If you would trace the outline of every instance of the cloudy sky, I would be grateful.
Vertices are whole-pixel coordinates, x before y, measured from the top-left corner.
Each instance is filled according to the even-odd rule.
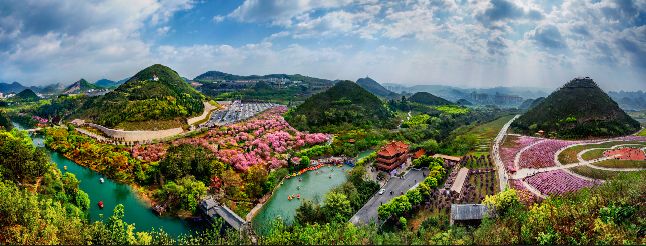
[[[70,83],[82,77],[92,81],[102,78],[117,80],[125,78],[154,63],[161,63],[169,66],[185,77],[192,78],[208,70],[216,70],[238,74],[297,73],[331,79],[352,79],[369,76],[381,82],[408,84],[441,84],[473,87],[514,86],[533,86],[553,88],[576,76],[591,76],[606,90],[646,90],[646,0],[568,0],[564,1],[504,0],[414,0],[400,1],[354,0],[221,0],[203,1],[181,0],[119,0],[109,1],[87,0],[72,1],[52,0],[2,0],[0,4],[0,81],[18,81],[31,85],[59,82]]]

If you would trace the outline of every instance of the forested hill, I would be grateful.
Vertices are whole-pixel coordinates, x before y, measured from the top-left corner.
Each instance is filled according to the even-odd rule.
[[[447,100],[427,92],[418,92],[414,94],[409,98],[410,101],[419,103],[431,106],[448,105],[454,104],[453,103]]]
[[[551,135],[566,138],[578,138],[599,137],[627,135],[633,133],[639,129],[639,123],[626,114],[605,92],[601,90],[593,80],[587,77],[574,79],[569,82],[536,105],[514,122],[513,127],[517,130],[529,134],[542,130]]]
[[[376,81],[371,78],[367,77],[365,78],[361,78],[356,81],[356,83],[364,89],[378,96],[390,98],[398,96],[398,94],[388,90]]]
[[[311,130],[332,131],[340,126],[351,128],[388,127],[391,123],[393,114],[386,108],[381,100],[352,81],[341,81],[336,83],[333,87],[324,92],[316,94],[309,98],[302,104],[288,113],[286,119],[294,126],[301,129]]]
[[[193,80],[204,83],[222,81],[255,81],[275,79],[288,79],[292,81],[300,81],[307,84],[324,85],[331,85],[335,83],[330,80],[306,76],[298,74],[291,75],[285,74],[254,75],[242,76],[244,75],[236,75],[222,72],[218,71],[208,71],[194,78]]]
[[[182,79],[174,70],[159,64],[155,64],[139,72],[122,85],[106,95],[94,98],[86,103],[83,107],[81,116],[104,126],[113,127],[125,122],[136,122],[162,120],[182,120],[188,117],[202,114],[204,107],[202,103],[203,96]]]
[[[85,92],[89,90],[96,89],[102,89],[102,87],[90,83],[86,80],[85,79],[81,79],[66,87],[64,90],[64,94],[72,94]]]
[[[24,90],[15,95],[15,96],[13,99],[13,100],[18,101],[36,101],[40,99],[38,95],[33,91],[30,89],[24,89]]]

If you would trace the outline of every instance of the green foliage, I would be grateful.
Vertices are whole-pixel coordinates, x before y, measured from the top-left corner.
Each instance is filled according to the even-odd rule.
[[[37,94],[30,89],[25,89],[14,96],[11,100],[21,102],[29,102],[38,101],[40,98]]]
[[[520,206],[520,201],[514,189],[506,189],[506,190],[497,194],[493,195],[487,195],[484,200],[483,204],[487,205],[489,209],[491,209],[496,213],[502,215],[506,214],[512,208]]]
[[[328,218],[332,218],[331,220],[340,222],[348,220],[352,215],[353,210],[351,206],[350,202],[347,197],[343,194],[335,192],[329,192],[325,197],[324,201],[324,205],[322,209],[323,214]]]
[[[9,130],[13,129],[13,125],[11,122],[11,121],[7,115],[3,110],[0,110],[0,130],[11,131]]]
[[[193,212],[196,210],[199,201],[206,193],[207,189],[205,185],[191,176],[186,176],[181,178],[175,182],[171,181],[163,185],[161,189],[156,192],[155,197],[163,204],[167,204],[171,211],[175,211],[181,209]]]
[[[108,127],[113,127],[125,122],[137,122],[153,120],[166,120],[189,117],[201,114],[205,108],[202,102],[203,96],[182,79],[175,71],[162,65],[155,64],[139,72],[126,82],[113,91],[103,96],[93,98],[83,106],[81,115],[92,120],[96,123]],[[154,80],[155,75],[159,80]]]
[[[412,161],[413,165],[413,166],[417,168],[426,167],[432,168],[436,166],[440,166],[440,168],[443,164],[443,160],[440,158],[435,158],[430,156],[424,155],[422,155],[422,156]]]
[[[427,114],[420,114],[412,116],[409,120],[404,121],[401,126],[401,127],[405,128],[414,127],[427,124],[427,123],[431,118],[431,116]]]
[[[535,134],[539,129],[560,138],[581,138],[600,137],[621,136],[635,133],[640,127],[639,122],[633,119],[622,110],[615,101],[596,85],[592,79],[574,79],[547,97],[539,104],[518,118],[512,125],[515,131],[527,134]]]
[[[26,132],[15,129],[10,132],[0,130],[0,158],[0,174],[4,179],[22,183],[33,183],[37,177],[41,176],[46,172],[50,165],[44,151],[35,147]]]
[[[312,201],[306,200],[296,209],[295,221],[299,224],[303,225],[316,223],[324,221],[323,215],[321,209],[318,204],[314,204]]]
[[[465,107],[458,106],[452,105],[442,105],[444,106],[440,106],[436,107],[436,109],[444,113],[451,115],[458,115],[467,114],[469,111],[469,109]]]
[[[187,175],[191,175],[204,183],[208,183],[213,175],[220,175],[226,168],[225,164],[217,160],[211,151],[207,150],[203,147],[190,144],[181,144],[176,146],[172,146],[168,149],[166,157],[159,162],[159,169],[162,176],[170,180],[174,180],[183,177]]]
[[[316,94],[309,98],[302,104],[287,113],[286,120],[294,127],[302,130],[306,130],[324,132],[336,131],[338,126],[348,129],[379,127],[391,127],[395,125],[392,119],[393,115],[383,104],[377,97],[350,81],[342,81],[336,83],[333,87],[322,93]],[[341,101],[345,103],[337,103]]]

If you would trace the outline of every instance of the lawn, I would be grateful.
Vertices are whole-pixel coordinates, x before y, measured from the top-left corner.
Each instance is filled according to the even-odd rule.
[[[642,129],[639,133],[636,134],[639,136],[646,136],[646,128]]]
[[[616,168],[646,168],[646,161],[642,161],[622,160],[611,159],[607,160],[595,163],[593,165],[601,167]]]
[[[500,130],[507,122],[513,118],[513,115],[507,115],[509,116],[504,116],[492,121],[485,123],[477,125],[468,126],[469,129],[466,132],[466,134],[472,134],[478,137],[478,145],[475,150],[468,154],[479,156],[488,153],[492,144],[493,139],[495,138]]]
[[[602,180],[610,179],[616,176],[622,172],[618,171],[610,171],[602,170],[591,168],[587,166],[577,166],[579,167],[575,167],[568,169],[571,171],[577,174],[591,178],[598,179],[604,179]]]
[[[594,149],[596,150],[592,150],[588,151],[582,155],[582,158],[585,160],[592,160],[600,158],[604,156],[604,154],[603,153],[608,149]]]

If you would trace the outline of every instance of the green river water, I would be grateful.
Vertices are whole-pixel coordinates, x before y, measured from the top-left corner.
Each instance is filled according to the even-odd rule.
[[[118,204],[123,204],[125,209],[125,216],[124,221],[135,224],[136,231],[148,231],[154,229],[162,229],[169,234],[174,236],[200,229],[200,225],[188,222],[188,221],[174,217],[160,217],[154,214],[148,205],[139,199],[134,190],[128,185],[115,182],[101,174],[79,165],[60,154],[47,149],[46,152],[62,172],[70,172],[75,174],[80,183],[80,188],[88,194],[91,201],[91,205],[89,211],[91,221],[106,220],[112,215],[113,208]],[[43,138],[38,136],[32,136],[33,143],[43,148]],[[104,202],[104,209],[100,209],[97,204],[100,200]],[[13,123],[17,128],[23,129],[20,125]],[[104,183],[100,183],[100,178],[104,178]],[[67,170],[63,169],[67,165]]]
[[[292,223],[296,210],[304,200],[308,200],[322,204],[325,194],[334,188],[344,183],[347,179],[347,173],[350,169],[350,166],[343,165],[342,167],[330,166],[326,166],[317,170],[320,172],[310,171],[299,176],[284,180],[284,182],[274,193],[270,199],[263,207],[254,218],[252,222],[256,232],[263,233],[268,225],[277,218],[280,218],[288,224]],[[288,195],[300,194],[302,198],[296,199],[288,200]]]

